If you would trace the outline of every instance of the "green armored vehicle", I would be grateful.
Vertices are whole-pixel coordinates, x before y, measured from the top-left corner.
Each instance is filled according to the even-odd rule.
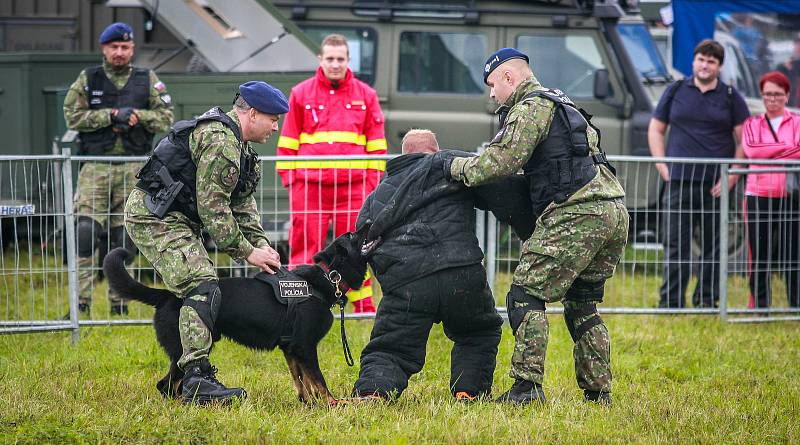
[[[311,1],[303,0],[243,0],[235,2],[204,0],[161,1],[151,0],[109,0],[105,5],[92,3],[91,9],[114,7],[116,20],[128,20],[145,41],[137,44],[136,65],[154,67],[169,89],[176,107],[176,119],[188,118],[212,106],[228,102],[237,84],[249,78],[265,79],[287,92],[292,85],[309,76],[316,66],[316,46],[327,33],[343,33],[350,41],[352,70],[377,90],[386,118],[386,134],[391,154],[399,152],[399,141],[408,129],[418,127],[433,129],[444,147],[473,150],[497,132],[495,106],[482,82],[483,63],[490,53],[501,47],[516,47],[530,55],[533,70],[543,85],[560,89],[596,117],[592,120],[603,130],[602,146],[609,154],[649,156],[646,133],[651,111],[670,77],[633,0],[549,0],[507,1],[453,0],[437,2],[346,0]],[[657,178],[648,165],[638,169],[628,165],[623,173],[631,209],[648,209],[657,197]],[[42,154],[51,152],[49,141],[54,135],[31,130],[32,120],[22,115],[19,126],[6,129],[21,134],[14,146],[2,146],[0,154]],[[54,91],[73,82],[79,69],[43,80],[35,87],[47,89],[56,100],[30,99],[47,118],[49,132],[59,126],[60,106]],[[87,30],[97,26],[105,12],[100,10],[86,20],[81,12],[75,17],[80,43],[64,46],[82,50],[80,62],[100,57]],[[265,193],[284,193],[278,182],[267,176]],[[262,155],[274,155],[274,140],[258,149]],[[7,106],[8,95],[0,95],[0,106]],[[0,54],[0,66],[13,56]],[[14,84],[0,86],[10,92]]]
[[[318,2],[299,0],[276,0],[273,4],[318,43],[325,34],[336,32],[347,36],[354,50],[352,67],[360,78],[370,83],[377,91],[386,115],[386,132],[391,152],[397,152],[402,135],[411,127],[428,128],[436,132],[443,146],[470,150],[494,136],[499,122],[493,113],[496,107],[482,81],[483,66],[489,54],[500,47],[516,47],[530,56],[532,69],[544,86],[561,89],[579,105],[594,115],[593,121],[602,130],[602,147],[611,155],[649,156],[647,129],[652,111],[671,77],[633,0],[596,0],[458,1],[436,2],[341,0]],[[646,211],[657,205],[659,180],[650,164],[625,164],[621,169],[636,230],[654,233],[655,212]]]

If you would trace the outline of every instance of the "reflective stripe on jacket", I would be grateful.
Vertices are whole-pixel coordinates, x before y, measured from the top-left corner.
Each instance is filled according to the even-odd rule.
[[[384,154],[388,151],[384,132],[384,119],[376,93],[371,87],[355,78],[349,68],[344,79],[335,89],[319,67],[315,76],[295,86],[292,90],[290,98],[290,109],[285,119],[277,147],[278,156],[341,155]],[[329,184],[358,183],[369,177],[377,178],[375,174],[367,175],[366,170],[385,171],[385,160],[364,160],[342,161],[337,160],[299,161],[286,160],[277,162],[276,169],[281,176],[285,188],[296,180]]]

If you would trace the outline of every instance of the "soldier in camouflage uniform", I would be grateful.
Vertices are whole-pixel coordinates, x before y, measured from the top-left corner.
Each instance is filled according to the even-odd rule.
[[[114,23],[104,30],[99,40],[104,58],[103,65],[84,69],[67,92],[63,108],[67,127],[81,133],[80,155],[146,155],[152,150],[153,134],[166,131],[172,123],[173,115],[171,100],[165,86],[152,70],[136,68],[130,64],[134,51],[133,32],[128,24]],[[74,205],[78,220],[77,231],[79,291],[79,310],[87,315],[90,309],[95,279],[98,275],[99,253],[105,233],[112,247],[126,244],[122,214],[125,200],[133,188],[135,174],[141,167],[141,163],[129,162],[110,163],[88,162],[81,166]],[[109,290],[108,296],[112,314],[120,315],[128,313],[126,302]]]
[[[242,388],[227,388],[214,378],[216,371],[208,360],[216,318],[222,299],[214,266],[204,246],[200,230],[206,229],[218,248],[237,261],[245,261],[272,274],[280,265],[279,255],[270,245],[261,225],[254,195],[261,173],[257,155],[249,142],[263,143],[278,127],[279,116],[288,111],[288,102],[281,92],[265,83],[252,81],[241,85],[232,110],[225,114],[218,106],[195,119],[176,123],[168,136],[160,141],[149,160],[137,175],[140,179],[125,205],[125,225],[135,244],[160,275],[168,289],[183,299],[178,328],[184,353],[177,364],[185,372],[181,393],[184,403],[204,403],[214,401],[225,401],[246,395]]]
[[[498,398],[500,402],[525,403],[546,401],[542,386],[549,327],[545,311],[545,303],[562,301],[567,326],[574,342],[574,358],[577,381],[587,400],[611,404],[610,341],[608,331],[596,310],[596,304],[602,301],[604,282],[612,275],[626,244],[629,218],[622,200],[624,191],[599,146],[599,134],[585,115],[561,91],[544,89],[531,72],[526,55],[514,49],[506,48],[495,53],[486,63],[484,80],[491,89],[491,95],[500,105],[501,129],[485,152],[475,158],[455,158],[446,169],[453,179],[472,187],[508,176],[522,168],[528,180],[534,213],[538,216],[534,233],[523,245],[520,259],[507,300],[510,324],[516,336],[510,376],[516,380],[511,389]]]

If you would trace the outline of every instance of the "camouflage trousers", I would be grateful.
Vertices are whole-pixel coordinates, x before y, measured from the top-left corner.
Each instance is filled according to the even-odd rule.
[[[123,228],[123,213],[125,201],[132,190],[136,182],[135,176],[143,164],[136,162],[113,164],[102,162],[88,162],[83,164],[80,170],[74,202],[74,211],[77,217],[88,217],[97,222],[109,236],[104,239],[110,239],[111,228]],[[101,234],[96,234],[94,238],[98,246],[90,257],[77,257],[79,300],[81,304],[91,305],[93,292],[98,278],[101,259],[99,251],[108,251],[100,247]],[[124,305],[125,301],[109,289],[107,296],[111,305]]]
[[[145,193],[136,188],[131,194],[125,207],[125,225],[130,236],[140,251],[153,266],[162,279],[167,289],[180,298],[207,298],[202,295],[193,295],[192,291],[205,281],[218,281],[213,264],[203,244],[201,236],[201,227],[179,212],[170,212],[162,220],[151,214],[144,204]],[[203,358],[207,358],[212,344],[211,332],[194,309],[185,305],[180,309],[179,330],[183,351],[177,366],[184,368],[186,364]]]
[[[524,244],[520,262],[514,273],[513,283],[523,287],[526,293],[545,302],[563,301],[566,316],[567,311],[580,316],[566,317],[571,332],[592,317],[599,317],[592,309],[594,304],[602,300],[602,294],[581,299],[574,291],[567,293],[576,280],[601,286],[604,281],[612,276],[626,245],[630,217],[621,200],[581,203],[546,211],[539,219],[534,233]],[[544,311],[532,310],[527,312],[515,334],[515,343],[510,373],[511,377],[542,384],[549,331],[549,324]],[[606,327],[601,321],[575,340],[573,352],[577,382],[581,389],[596,391],[610,391],[612,377],[610,361],[610,338]],[[517,302],[516,307],[525,306]]]

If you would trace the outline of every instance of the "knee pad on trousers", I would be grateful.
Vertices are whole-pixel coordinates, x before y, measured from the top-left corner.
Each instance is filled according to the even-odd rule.
[[[214,281],[206,281],[193,289],[183,301],[183,305],[194,309],[210,331],[214,333],[214,328],[221,304],[222,297],[218,282]]]
[[[587,332],[593,327],[603,323],[602,319],[597,312],[596,304],[582,304],[578,308],[574,308],[568,305],[564,306],[564,315],[568,330],[572,338],[573,342],[577,343],[583,336]],[[580,318],[591,316],[589,318],[578,325],[575,325]]]
[[[79,216],[76,231],[78,256],[84,258],[91,257],[98,246],[100,235],[103,230],[103,227],[93,219],[85,216]]]
[[[123,226],[119,226],[110,228],[110,244],[111,248],[122,247],[126,249],[129,254],[126,260],[126,264],[132,263],[138,252],[137,248]]]
[[[544,301],[526,293],[522,287],[513,283],[506,297],[506,303],[509,320],[512,330],[515,334],[522,322],[527,312],[535,310],[542,311],[546,310]],[[515,303],[520,303],[524,305],[517,308]]]
[[[569,301],[582,302],[602,302],[604,295],[604,290],[605,280],[594,282],[585,281],[577,278],[565,294],[564,298]]]

